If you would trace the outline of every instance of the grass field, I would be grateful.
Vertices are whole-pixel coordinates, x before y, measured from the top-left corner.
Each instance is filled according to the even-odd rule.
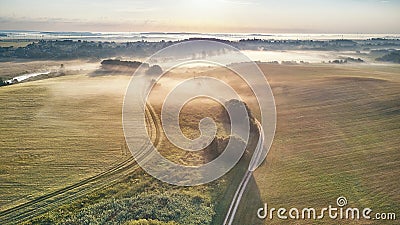
[[[30,73],[51,71],[52,72],[58,72],[62,63],[64,67],[63,69],[66,74],[86,74],[90,69],[91,71],[100,65],[95,61],[77,60],[58,60],[60,61],[49,60],[45,61],[41,60],[35,61],[18,59],[14,61],[10,61],[0,62],[0,79],[5,80],[11,79],[17,76]]]
[[[371,66],[355,67],[298,66],[288,67],[266,65],[262,67],[271,82],[276,100],[278,116],[277,130],[274,142],[267,159],[267,163],[256,171],[255,178],[263,200],[273,207],[299,208],[310,207],[321,208],[330,205],[336,206],[336,198],[343,195],[348,199],[349,207],[370,207],[375,212],[393,212],[398,215],[400,211],[400,182],[398,178],[400,171],[400,67],[375,67]],[[265,221],[266,224],[287,224],[288,221],[278,220],[275,215],[275,219]],[[343,221],[359,224],[374,224],[379,222],[362,220],[363,221]],[[292,220],[291,224],[309,224],[310,221]],[[326,219],[323,224],[337,224],[338,221]],[[393,224],[393,220],[386,223]]]
[[[25,41],[0,41],[0,47],[9,47],[13,46],[15,48],[21,47],[25,47],[30,44],[34,42],[27,41],[23,42]]]
[[[121,116],[122,98],[128,77],[98,78],[90,78],[82,75],[25,83],[0,88],[1,121],[0,130],[0,150],[2,154],[0,166],[0,181],[1,210],[16,205],[48,192],[76,182],[105,170],[118,161],[125,157],[127,153],[124,149],[124,138],[121,123]]]
[[[1,126],[2,178],[0,193],[2,204],[2,210],[18,205],[50,192],[78,182],[108,169],[128,156],[122,131],[121,116],[122,98],[130,76],[117,76],[89,77],[85,75],[77,75],[48,79],[3,87],[0,91],[3,122]],[[174,210],[183,211],[179,215],[174,211],[167,211],[163,208],[159,209],[161,214],[142,214],[136,211],[121,212],[124,219],[129,214],[133,220],[137,216],[165,221],[171,220],[184,224],[189,224],[188,220],[193,220],[193,224],[210,223],[215,215],[214,208],[220,198],[220,193],[228,187],[229,182],[215,182],[209,185],[190,188],[178,187],[164,184],[138,170],[122,181],[109,187],[98,190],[77,199],[63,202],[50,212],[34,219],[33,223],[42,223],[46,221],[61,222],[74,221],[78,223],[91,218],[105,219],[102,209],[109,207],[116,210],[113,204],[137,204],[140,200],[144,211],[159,206],[153,201],[167,201],[176,205]],[[204,154],[190,155],[183,154],[166,141],[161,144],[162,153],[185,163],[203,163],[209,156]],[[187,126],[185,133],[194,136],[197,131],[197,120],[211,113],[215,105],[195,114],[190,105],[183,119]]]
[[[336,204],[336,198],[343,195],[347,198],[351,207],[370,207],[375,212],[395,212],[398,216],[400,212],[399,174],[400,170],[400,81],[400,66],[346,65],[280,65],[260,64],[271,84],[277,105],[277,132],[266,163],[256,170],[238,212],[237,224],[319,224],[337,224],[337,221],[327,219],[319,221],[301,220],[282,221],[276,218],[263,221],[256,218],[257,209],[266,202],[272,207],[313,207],[317,209]],[[121,124],[121,109],[123,96],[129,77],[121,76],[89,77],[84,75],[76,75],[31,82],[0,88],[1,123],[0,128],[0,150],[2,154],[0,161],[0,196],[1,210],[17,205],[48,192],[71,184],[105,170],[127,156]],[[119,183],[67,204],[49,213],[45,218],[54,218],[58,220],[64,216],[78,213],[80,217],[74,220],[92,218],[111,205],[132,205],[136,201],[147,199],[156,202],[172,201],[178,209],[186,204],[193,217],[181,217],[175,220],[185,224],[185,218],[196,218],[204,222],[212,218],[215,225],[224,219],[226,208],[241,177],[241,166],[217,182],[193,188],[178,188],[164,184],[140,172]],[[205,116],[215,117],[219,113],[217,104],[208,104],[200,99],[184,107],[181,122],[184,127],[183,133],[189,137],[198,136],[197,121]],[[207,162],[208,154],[183,154],[165,140],[160,145],[162,154],[177,162],[190,165]],[[257,117],[258,113],[254,108],[254,100],[246,87],[231,77],[227,83],[244,93],[246,101]],[[197,200],[202,199],[199,212],[206,213],[199,217],[192,211],[193,202],[187,202],[188,198]],[[157,98],[163,97],[161,91],[150,97],[159,113]],[[358,224],[373,224],[377,221],[343,221]],[[229,73],[217,71],[221,77],[230,77]],[[226,135],[219,125],[220,136]],[[213,73],[206,70],[203,74]],[[161,82],[161,88],[167,86]]]

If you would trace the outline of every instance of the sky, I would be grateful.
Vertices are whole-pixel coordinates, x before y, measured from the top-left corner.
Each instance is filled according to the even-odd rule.
[[[0,30],[27,30],[50,31],[135,32],[187,32],[220,33],[332,33],[336,34],[347,33],[375,33],[400,34],[400,0],[249,0],[119,0],[34,0],[0,0]]]

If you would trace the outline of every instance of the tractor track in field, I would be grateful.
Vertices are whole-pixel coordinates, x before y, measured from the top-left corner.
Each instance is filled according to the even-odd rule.
[[[27,202],[0,212],[0,224],[14,224],[26,221],[51,210],[62,204],[73,200],[98,189],[105,188],[125,178],[140,168],[133,156],[127,158],[103,172],[74,184],[36,198]],[[150,127],[149,131],[150,139],[154,139],[154,145],[157,146],[160,140],[160,130],[158,124],[156,115],[151,105],[147,104],[146,109],[146,122]],[[146,149],[150,144],[146,142],[141,149]]]

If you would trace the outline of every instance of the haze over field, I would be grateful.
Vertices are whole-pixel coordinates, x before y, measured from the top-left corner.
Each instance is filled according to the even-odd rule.
[[[394,224],[400,210],[400,80],[400,0],[161,0],[70,0],[56,1],[0,0],[0,224],[101,224],[148,225],[253,224]],[[371,218],[333,219],[321,210],[329,205],[347,213],[346,208],[372,208]],[[287,219],[280,219],[277,213],[279,207],[287,208]],[[304,207],[316,208],[313,216],[304,217]],[[302,217],[292,218],[291,207],[299,209]],[[197,166],[214,163],[215,167],[197,170]],[[349,205],[340,205],[338,200],[344,198]],[[387,216],[387,221],[379,220],[378,214]],[[266,213],[263,220],[259,213],[260,209]]]

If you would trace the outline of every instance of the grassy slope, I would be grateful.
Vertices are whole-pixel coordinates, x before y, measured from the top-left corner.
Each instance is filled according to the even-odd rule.
[[[123,140],[121,122],[121,106],[123,94],[129,77],[101,77],[91,78],[84,76],[67,76],[57,78],[3,87],[0,91],[3,121],[1,129],[2,140],[9,140],[1,142],[2,160],[2,183],[0,194],[4,209],[19,204],[38,196],[76,182],[106,169],[114,162],[126,157],[123,147]],[[34,223],[72,221],[79,223],[87,219],[107,219],[101,210],[116,204],[131,204],[139,200],[148,201],[149,205],[142,205],[141,209],[158,210],[164,214],[151,213],[146,215],[131,211],[121,212],[121,219],[130,214],[131,219],[142,218],[151,218],[166,221],[172,220],[185,224],[209,224],[214,215],[214,204],[218,204],[219,194],[228,186],[215,182],[209,185],[191,188],[175,187],[162,183],[139,171],[123,181],[102,190],[98,190],[86,196],[65,204],[33,220]],[[197,130],[197,123],[203,114],[210,114],[212,107],[195,115],[190,112],[183,117],[189,125],[185,133],[192,136]],[[192,157],[182,155],[169,144],[165,142],[162,151],[172,157],[182,156],[182,160],[188,159],[187,163],[202,162],[208,157],[200,156]],[[165,201],[175,204],[180,209],[186,209],[179,215],[165,208],[151,209],[158,206],[154,201]],[[174,215],[165,215],[165,211]]]
[[[256,171],[255,176],[263,200],[276,207],[311,207],[320,208],[330,205],[336,205],[336,198],[343,195],[348,199],[350,207],[370,207],[376,212],[400,212],[400,181],[398,177],[400,170],[400,92],[400,68],[374,67],[347,67],[342,68],[334,67],[301,66],[285,67],[264,65],[263,68],[271,82],[276,99],[278,115],[277,131],[273,146],[264,165]],[[285,224],[289,221],[274,219],[265,221],[266,224]],[[294,223],[309,224],[310,221],[290,221]],[[335,224],[339,221],[325,220],[324,223]],[[374,221],[359,221],[360,224],[374,223]]]
[[[166,184],[157,180],[144,172],[139,170],[122,181],[103,189],[95,191],[85,196],[65,204],[24,224],[62,223],[77,224],[88,224],[89,220],[92,224],[106,223],[113,224],[121,224],[128,221],[134,221],[140,219],[145,219],[182,224],[210,224],[214,213],[214,199],[212,195],[220,190],[219,184],[215,182],[206,186],[190,187],[180,187]]]
[[[263,200],[277,207],[323,207],[330,204],[334,205],[337,197],[343,195],[347,197],[351,206],[370,207],[377,211],[392,211],[399,212],[399,181],[395,179],[399,172],[399,142],[397,138],[399,134],[399,97],[398,68],[384,67],[372,67],[296,66],[278,66],[270,65],[262,67],[271,82],[277,102],[278,118],[278,127],[275,141],[268,158],[268,162],[255,172],[256,183],[251,183],[238,213],[241,225],[252,219],[256,224],[255,213]],[[89,78],[78,76],[73,80],[68,77],[52,79],[0,88],[2,111],[7,118],[0,126],[2,159],[1,196],[8,196],[2,202],[7,202],[31,194],[36,195],[78,180],[102,170],[123,155],[121,148],[123,140],[120,131],[120,109],[116,103],[121,100],[115,89],[98,88],[101,83],[109,86],[122,85],[111,77]],[[191,189],[186,193],[212,196],[212,201],[217,206],[214,221],[221,221],[232,194],[230,190],[236,189],[233,183],[242,177],[237,174],[225,176],[219,184],[209,189]],[[204,115],[196,111],[196,117],[187,117],[185,122],[195,122]],[[381,78],[386,81],[354,78],[342,78],[355,76]],[[230,187],[224,196],[213,196],[226,188]],[[95,158],[85,150],[90,149],[98,153]],[[193,157],[181,158],[187,163],[191,165]],[[128,182],[115,185],[116,190],[122,189],[117,185],[130,186]],[[275,219],[266,223],[286,223]],[[205,160],[200,156],[196,156],[194,162]],[[9,96],[15,96],[16,101],[8,102]],[[41,178],[33,180],[34,185],[29,184],[39,173]],[[14,136],[11,141],[5,142],[10,134]],[[54,157],[63,153],[70,152],[64,157]],[[26,133],[24,127],[29,127],[32,132]],[[170,145],[166,143],[164,150],[170,149]],[[108,146],[111,151],[106,151],[103,146]],[[68,139],[59,139],[67,134]],[[24,134],[23,138],[17,138],[19,134]],[[51,111],[58,108],[63,110]],[[291,221],[297,223],[303,221]]]
[[[29,41],[25,42],[15,41],[16,42],[10,41],[0,41],[0,47],[9,47],[13,46],[15,48],[21,47],[25,47],[30,44],[33,42],[27,42]]]
[[[20,75],[33,72],[40,71],[45,67],[46,68],[54,66],[60,66],[61,62],[53,61],[25,61],[21,60],[20,62],[1,62],[0,65],[0,78],[3,80],[7,80]]]
[[[121,124],[121,112],[122,98],[125,85],[124,78],[88,78],[84,76],[72,76],[63,78],[52,79],[9,86],[0,88],[0,103],[1,113],[0,134],[0,150],[2,155],[0,166],[0,195],[1,209],[16,205],[48,192],[76,182],[105,170],[115,162],[125,157],[122,147],[124,142]]]
[[[17,76],[30,73],[39,72],[43,72],[47,71],[56,72],[60,69],[60,65],[63,64],[65,68],[63,69],[65,74],[82,74],[88,72],[87,70],[93,70],[97,66],[96,62],[90,62],[83,60],[58,60],[60,61],[49,60],[45,61],[41,60],[34,61],[30,60],[17,59],[14,61],[10,61],[0,62],[0,79],[5,80],[11,79]],[[30,80],[37,79],[32,77]],[[45,77],[43,74],[42,78],[44,79]]]

